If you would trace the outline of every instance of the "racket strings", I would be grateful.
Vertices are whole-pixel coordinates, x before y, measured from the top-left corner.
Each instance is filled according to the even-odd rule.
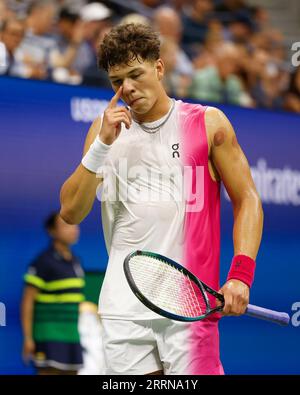
[[[159,259],[149,256],[137,255],[132,257],[129,263],[131,274],[136,285],[143,295],[152,303],[162,309],[177,315],[188,317],[197,317],[205,314],[207,307],[201,291],[197,285],[187,276],[181,271],[174,267],[169,265]]]

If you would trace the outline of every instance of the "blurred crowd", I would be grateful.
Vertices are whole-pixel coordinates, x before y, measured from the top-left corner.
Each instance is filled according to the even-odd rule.
[[[93,2],[81,0],[46,0],[34,1],[0,0],[0,74],[45,80],[46,79],[62,83],[110,86],[106,73],[97,69],[97,49],[103,37],[117,23],[141,23],[150,24],[156,28],[161,37],[161,56],[164,61],[166,70],[164,84],[169,95],[197,99],[203,102],[226,103],[255,108],[281,109],[300,113],[300,68],[293,67],[289,58],[289,49],[281,32],[270,25],[268,13],[264,8],[249,6],[245,0],[111,0],[99,2]]]

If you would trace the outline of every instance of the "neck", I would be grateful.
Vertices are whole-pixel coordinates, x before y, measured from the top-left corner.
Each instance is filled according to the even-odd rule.
[[[133,113],[134,118],[137,122],[142,123],[149,122],[153,122],[161,118],[165,115],[167,114],[170,109],[170,98],[169,98],[164,90],[162,90],[161,94],[159,94],[157,99],[152,107],[147,113],[143,114],[138,114],[134,112]]]
[[[68,245],[58,240],[55,240],[53,243],[55,249],[64,259],[69,260],[71,259],[72,255],[71,251]]]

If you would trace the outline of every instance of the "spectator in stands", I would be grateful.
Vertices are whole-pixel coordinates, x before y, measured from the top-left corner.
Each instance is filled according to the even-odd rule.
[[[256,6],[252,8],[252,20],[254,24],[255,30],[256,31],[258,32],[268,30],[266,29],[270,28],[269,22],[270,23],[268,11],[264,8],[260,6]]]
[[[75,225],[69,225],[60,217],[58,212],[54,212],[46,219],[45,226],[47,232],[51,239],[51,243],[48,249],[44,251],[31,263],[25,276],[25,287],[21,307],[22,325],[24,338],[23,351],[24,361],[33,360],[39,374],[45,375],[54,374],[75,374],[82,365],[82,350],[79,337],[78,326],[79,305],[84,299],[82,292],[84,284],[84,274],[79,261],[73,254],[70,246],[77,242],[79,235],[79,227]]]
[[[191,77],[187,74],[183,74],[179,72],[176,68],[176,66],[179,50],[178,44],[170,38],[164,38],[161,43],[160,52],[161,59],[163,60],[165,68],[165,72],[163,82],[165,88],[168,95],[178,97],[187,97],[188,89],[191,83]]]
[[[0,31],[0,74],[13,75],[15,66],[16,66],[15,53],[17,49],[22,41],[24,36],[24,22],[18,19],[14,18],[10,18],[3,22],[2,27]]]
[[[25,37],[21,45],[16,54],[16,56],[18,63],[17,75],[27,78],[45,79],[49,77],[50,62],[49,58],[51,51],[55,48],[55,43],[54,39],[51,35],[56,13],[56,6],[54,2],[49,0],[42,0],[32,3],[28,13],[27,24],[27,29]]]
[[[90,3],[83,7],[80,13],[80,16],[85,26],[85,39],[91,43],[94,51],[94,42],[98,37],[101,31],[104,29],[112,27],[112,23],[111,19],[112,13],[110,9],[101,3]]]
[[[8,19],[15,18],[16,16],[14,12],[8,8],[6,0],[0,0],[0,29],[1,27],[3,22],[7,20]]]
[[[5,1],[0,0],[0,28],[5,20],[15,19],[15,15],[24,15],[28,12],[26,36],[14,51],[14,55],[8,54],[4,44],[0,42],[0,73],[30,78],[46,79],[51,77],[57,82],[80,83],[110,87],[106,73],[97,70],[96,52],[104,34],[116,23],[133,22],[154,23],[162,38],[169,42],[165,47],[177,46],[175,67],[169,75],[169,89],[175,92],[183,92],[181,85],[177,86],[182,76],[187,80],[194,75],[194,70],[197,69],[197,79],[206,72],[218,69],[215,53],[217,48],[223,45],[224,40],[233,44],[240,54],[239,67],[232,73],[226,84],[241,85],[243,91],[248,93],[242,95],[241,104],[262,106],[268,108],[277,108],[283,105],[283,95],[288,89],[290,71],[285,39],[282,33],[271,25],[268,11],[262,6],[252,6],[245,0],[133,0],[110,2],[106,1],[110,8],[98,1],[92,3],[88,0],[26,0],[21,2],[16,0]],[[53,18],[58,7],[63,8],[58,19]],[[263,67],[261,63],[264,57],[269,58]],[[167,56],[171,65],[174,58]],[[59,35],[53,37],[55,30]],[[223,93],[216,96],[223,97]],[[170,44],[170,38],[174,43]]]
[[[65,8],[60,11],[57,26],[56,48],[50,53],[50,63],[53,70],[52,76],[55,81],[67,83],[80,83],[82,79],[82,75],[87,68],[91,65],[94,59],[90,54],[90,50],[88,44],[84,40],[84,24],[79,19],[79,15],[72,12]]]
[[[264,108],[271,108],[278,109],[282,107],[282,93],[286,90],[288,79],[287,81],[288,73],[282,68],[280,63],[276,63],[268,51],[262,49],[258,49],[251,54],[251,60],[245,65],[248,75],[249,86],[251,95],[255,101],[257,107]]]
[[[90,3],[83,7],[80,14],[81,19],[84,24],[84,37],[89,47],[89,59],[91,59],[89,66],[83,71],[83,83],[93,85],[98,84],[104,87],[111,87],[107,74],[103,71],[99,71],[97,64],[97,49],[104,35],[112,26],[112,22],[111,18],[112,14],[111,10],[107,7],[100,3]]]
[[[240,105],[246,105],[251,106],[252,102],[250,97],[247,93],[241,81],[237,76],[239,69],[239,52],[235,45],[230,43],[225,43],[215,52],[215,64],[196,71],[190,89],[190,95],[194,98],[206,101],[221,103],[226,103]]]
[[[231,22],[237,20],[241,17],[251,22],[252,18],[253,11],[252,7],[247,5],[244,0],[223,0],[215,7],[215,13],[219,20],[226,25]]]
[[[182,45],[184,50],[191,59],[198,54],[201,49],[201,45],[204,41],[208,30],[208,23],[212,15],[214,9],[213,0],[196,0],[191,3],[190,8],[185,8],[182,16],[183,32]]]
[[[175,65],[176,73],[183,75],[183,76],[192,77],[194,71],[193,66],[190,60],[183,50],[179,47],[182,39],[182,35],[183,29],[181,20],[177,12],[173,9],[169,7],[164,6],[158,8],[154,13],[153,18],[154,26],[159,33],[162,38],[170,39],[174,41],[177,45]]]
[[[229,41],[247,46],[249,41],[249,37],[251,36],[254,30],[254,25],[249,18],[243,15],[238,15],[238,16],[227,24],[227,28],[225,31],[225,39]]]
[[[193,0],[169,0],[168,3],[168,5],[173,7],[178,14],[179,14],[183,13],[185,9],[189,6],[192,1]]]

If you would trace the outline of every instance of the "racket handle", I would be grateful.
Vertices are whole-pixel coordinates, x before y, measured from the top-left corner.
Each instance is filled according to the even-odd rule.
[[[284,326],[289,324],[290,318],[288,314],[283,312],[279,312],[271,310],[257,306],[249,304],[248,305],[245,314],[252,317],[261,319],[265,320],[282,325]]]

